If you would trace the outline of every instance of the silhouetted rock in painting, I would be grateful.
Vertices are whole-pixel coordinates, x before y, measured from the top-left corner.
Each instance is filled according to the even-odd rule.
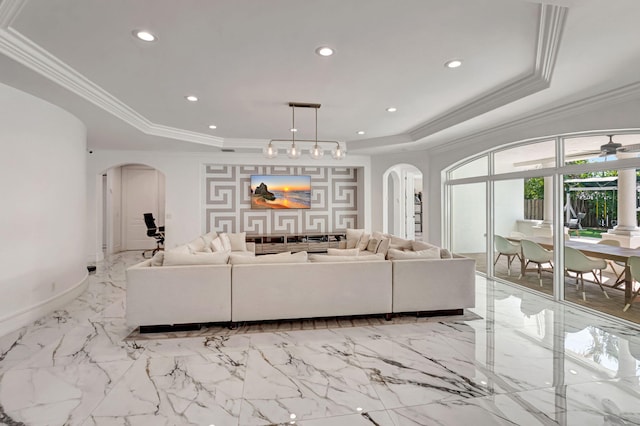
[[[273,193],[269,192],[266,184],[262,183],[254,190],[254,195],[259,195],[263,197],[264,199],[269,200],[275,200],[276,198]]]

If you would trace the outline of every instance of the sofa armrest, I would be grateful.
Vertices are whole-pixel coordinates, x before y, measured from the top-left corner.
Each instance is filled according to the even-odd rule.
[[[470,308],[475,306],[475,260],[457,255],[453,258],[447,259],[397,260],[392,261],[393,267],[393,312],[444,310]]]

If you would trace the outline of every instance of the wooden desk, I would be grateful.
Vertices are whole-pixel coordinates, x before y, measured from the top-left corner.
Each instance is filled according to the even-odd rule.
[[[624,281],[625,289],[625,305],[631,300],[633,289],[633,280],[630,273],[629,267],[627,263],[629,256],[635,255],[636,256],[640,255],[640,250],[622,247],[611,246],[602,244],[589,243],[572,240],[564,240],[566,246],[579,250],[586,255],[591,257],[623,262],[625,263]],[[532,237],[522,238],[508,237],[509,240],[518,242],[523,239],[529,240],[539,244],[543,247],[549,249],[553,249],[553,239],[549,237]],[[524,276],[526,262],[523,255],[521,258],[521,274]]]

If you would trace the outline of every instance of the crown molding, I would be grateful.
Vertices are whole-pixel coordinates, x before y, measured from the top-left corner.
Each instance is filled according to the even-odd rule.
[[[464,105],[453,109],[409,131],[411,138],[416,141],[500,107],[549,87],[559,47],[568,9],[565,7],[543,4],[540,8],[534,67],[529,73],[475,98]]]
[[[533,114],[478,132],[466,136],[458,139],[452,140],[429,149],[433,153],[442,153],[457,149],[461,146],[473,141],[477,141],[482,138],[491,137],[510,129],[523,126],[532,125],[552,119],[558,119],[575,115],[579,113],[603,107],[620,101],[635,95],[640,95],[640,81],[618,87],[618,88],[574,101],[537,113]]]
[[[12,59],[81,97],[140,131],[145,134],[218,147],[222,147],[225,139],[205,134],[162,125],[152,122],[106,91],[17,31],[10,27],[11,23],[16,17],[26,2],[25,0],[4,0],[0,5],[0,52]]]
[[[26,3],[26,0],[2,0],[0,3],[0,28],[4,29],[10,26],[10,24],[20,12]]]

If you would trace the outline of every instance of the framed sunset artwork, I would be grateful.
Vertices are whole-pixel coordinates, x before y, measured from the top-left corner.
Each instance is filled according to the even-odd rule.
[[[252,175],[250,180],[251,204],[251,209],[311,209],[311,177],[304,175]]]

